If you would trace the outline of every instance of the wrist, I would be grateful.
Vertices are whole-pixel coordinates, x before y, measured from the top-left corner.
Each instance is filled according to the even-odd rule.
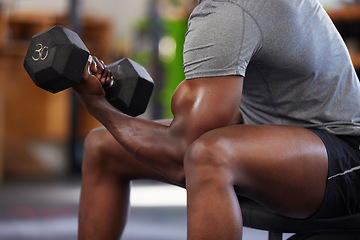
[[[90,95],[85,93],[77,92],[76,90],[77,95],[81,102],[91,115],[93,115],[92,112],[94,112],[95,109],[99,109],[102,104],[103,106],[103,102],[106,101],[105,97],[101,95]]]

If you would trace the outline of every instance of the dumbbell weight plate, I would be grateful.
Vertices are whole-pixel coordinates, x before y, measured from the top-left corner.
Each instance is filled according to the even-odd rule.
[[[61,26],[55,26],[51,28],[34,35],[30,43],[24,62],[24,67],[35,84],[41,88],[53,93],[56,93],[72,86],[80,82],[82,74],[89,56],[89,51],[76,33],[68,29]]]
[[[110,88],[105,90],[106,92],[106,99],[115,107],[124,113],[133,116],[137,116],[145,112],[153,90],[154,86],[153,80],[144,67],[128,58],[125,58],[110,64],[107,66],[111,72],[114,80],[113,86]]]

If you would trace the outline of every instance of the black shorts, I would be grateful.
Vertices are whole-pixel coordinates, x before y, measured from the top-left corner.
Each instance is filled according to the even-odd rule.
[[[360,144],[360,137],[335,135],[328,133],[325,131],[317,129],[308,129],[310,130],[319,136],[324,143],[327,150],[329,165],[328,176],[325,195],[322,205],[318,211],[311,218],[315,218],[338,217],[360,212],[360,152],[359,148]]]

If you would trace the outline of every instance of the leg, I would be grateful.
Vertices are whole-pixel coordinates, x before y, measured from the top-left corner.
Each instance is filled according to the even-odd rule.
[[[233,186],[238,186],[237,193],[252,198],[281,214],[300,218],[310,216],[320,207],[325,193],[328,165],[327,155],[325,147],[317,135],[306,129],[287,126],[256,126],[238,125],[214,130],[205,134],[192,145],[187,153],[184,162],[188,200],[188,239],[241,239],[242,231],[242,223],[241,212]]]
[[[172,178],[173,173],[165,168],[159,170],[164,175],[161,175],[153,169],[137,160],[120,146],[106,129],[101,128],[93,131],[88,135],[85,141],[82,175],[82,185],[80,201],[79,218],[79,239],[84,239],[88,240],[95,239],[119,239],[125,226],[128,212],[129,202],[130,184],[131,180],[145,178],[169,182],[167,177]]]

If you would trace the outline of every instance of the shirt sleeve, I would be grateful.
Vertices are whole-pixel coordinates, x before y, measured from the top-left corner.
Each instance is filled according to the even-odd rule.
[[[184,70],[186,79],[233,75],[240,75],[245,77],[246,68],[252,58],[261,47],[261,32],[253,19],[238,5],[224,1],[203,1],[195,9],[189,18],[188,31],[185,38],[183,57],[184,61]]]

